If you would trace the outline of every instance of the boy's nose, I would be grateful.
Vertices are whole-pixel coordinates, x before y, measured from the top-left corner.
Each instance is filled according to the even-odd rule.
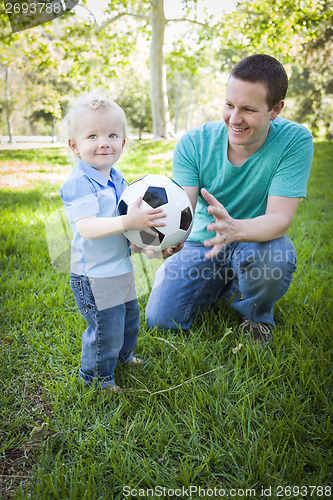
[[[100,143],[100,147],[105,148],[111,147],[110,146],[110,140],[109,142],[108,138],[101,138]]]

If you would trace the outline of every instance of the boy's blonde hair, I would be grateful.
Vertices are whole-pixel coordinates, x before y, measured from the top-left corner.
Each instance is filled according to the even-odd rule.
[[[110,98],[100,93],[95,91],[90,93],[86,95],[81,96],[75,101],[74,105],[70,108],[65,117],[65,121],[67,129],[67,138],[71,140],[75,140],[75,130],[79,115],[83,110],[88,108],[96,110],[100,109],[103,111],[113,110],[117,110],[120,114],[122,120],[124,137],[126,138],[127,131],[127,127],[126,116],[124,110],[114,101]]]

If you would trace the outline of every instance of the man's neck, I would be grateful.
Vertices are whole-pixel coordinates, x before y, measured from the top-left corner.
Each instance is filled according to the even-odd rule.
[[[232,164],[236,166],[240,166],[251,156],[255,153],[258,149],[249,150],[249,149],[242,146],[236,146],[236,147],[229,144],[228,145],[228,159]]]
[[[264,140],[255,142],[251,144],[232,144],[228,141],[228,159],[233,165],[237,166],[241,166],[243,163],[260,149],[266,141],[269,132],[268,130]]]

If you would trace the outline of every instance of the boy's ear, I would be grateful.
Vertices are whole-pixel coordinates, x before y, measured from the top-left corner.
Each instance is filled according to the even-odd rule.
[[[124,148],[126,142],[126,138],[124,138],[122,142],[122,148]]]
[[[68,142],[69,147],[70,147],[75,154],[78,155],[79,153],[78,149],[75,142],[73,140],[69,139]]]

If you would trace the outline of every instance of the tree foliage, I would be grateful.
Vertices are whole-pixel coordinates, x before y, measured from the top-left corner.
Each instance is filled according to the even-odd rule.
[[[13,34],[4,11],[3,4],[0,3],[0,22],[4,29],[0,38],[0,79],[0,93],[0,110],[2,110],[3,124],[11,136],[12,128],[12,117],[19,112],[21,116],[21,128],[24,122],[23,118],[35,124],[38,119],[49,125],[62,117],[70,96],[100,86],[110,91],[112,80],[128,62],[128,55],[135,44],[135,36],[129,31],[121,35],[111,28],[102,35],[97,33],[95,27],[90,20],[78,21],[77,17],[72,11],[51,23]]]
[[[153,131],[155,137],[166,137],[172,133],[170,121],[167,89],[166,72],[166,68],[164,58],[164,47],[166,26],[171,23],[181,22],[185,22],[197,25],[204,29],[212,29],[209,25],[210,16],[206,13],[206,19],[200,22],[197,18],[197,0],[182,0],[182,17],[166,18],[164,7],[164,0],[136,1],[138,0],[120,0],[117,2],[109,2],[108,20],[100,26],[100,30],[125,18],[135,19],[139,21],[139,25],[138,29],[142,30],[150,41],[150,88],[152,113]],[[201,35],[202,40],[205,37]]]
[[[181,0],[181,15],[167,18],[165,12],[166,0],[116,0],[106,4],[105,21],[98,25],[92,15],[84,18],[72,11],[51,23],[13,34],[4,10],[4,4],[0,2],[0,117],[2,121],[1,134],[7,121],[7,129],[12,116],[25,117],[36,124],[38,120],[49,125],[62,116],[70,97],[82,92],[100,87],[106,90],[127,108],[130,124],[140,133],[155,127],[155,135],[166,135],[169,114],[175,127],[190,126],[189,114],[192,103],[204,107],[205,100],[213,102],[211,80],[228,71],[241,58],[256,52],[268,53],[276,57],[292,71],[288,96],[293,102],[288,118],[308,123],[312,131],[318,133],[323,126],[332,134],[331,115],[333,110],[332,99],[332,33],[332,1],[325,0],[240,0],[235,11],[215,20],[207,9],[199,15],[199,0]],[[168,28],[176,25],[184,27],[182,34],[170,45],[164,43]],[[151,77],[136,64],[139,52],[151,70]],[[206,113],[201,112],[202,120],[213,115],[208,108]]]
[[[267,53],[279,59],[282,63],[290,66],[292,71],[288,96],[293,98],[293,111],[288,113],[288,117],[297,121],[308,123],[311,130],[315,135],[319,132],[320,126],[330,129],[330,121],[329,117],[332,113],[333,107],[331,99],[332,89],[332,47],[332,27],[333,15],[332,2],[327,0],[244,0],[239,3],[236,11],[226,17],[227,26],[219,55],[226,60],[229,68],[242,58],[256,52]]]
[[[329,2],[325,0],[244,0],[239,2],[236,11],[226,17],[227,29],[226,27],[227,46],[235,49],[255,51],[259,52],[264,50],[278,57],[290,62],[292,58],[302,51],[304,44],[316,39],[321,25],[324,20],[331,16],[328,7]]]
[[[0,83],[0,88],[2,92],[2,103],[3,113],[6,118],[8,135],[11,136],[12,128],[12,115],[15,111],[20,113],[22,122],[39,111],[52,116],[54,120],[61,118],[63,96],[69,90],[61,76],[61,56],[55,42],[54,27],[52,23],[13,34],[4,11],[4,6],[0,2],[0,21],[4,28],[0,41],[0,68],[5,76]]]

